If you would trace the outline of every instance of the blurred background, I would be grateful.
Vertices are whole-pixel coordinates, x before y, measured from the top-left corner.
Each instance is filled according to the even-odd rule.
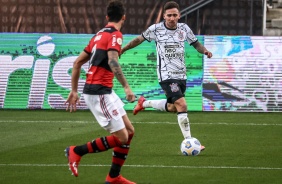
[[[201,43],[214,54],[210,60],[200,54],[186,42],[185,57],[188,77],[186,85],[187,89],[185,97],[189,105],[189,111],[240,111],[281,112],[282,108],[282,0],[174,0],[180,5],[181,13],[180,21],[188,24]],[[109,1],[95,0],[0,0],[0,33],[0,109],[66,109],[64,102],[69,94],[72,68],[72,63],[88,43],[92,36],[106,25],[105,12]],[[142,95],[149,99],[163,99],[165,96],[156,79],[157,55],[154,43],[145,42],[137,48],[127,51],[121,58],[123,70],[134,92],[138,96]],[[127,20],[122,30],[124,37],[123,44],[127,43],[153,24],[162,21],[163,5],[168,1],[154,0],[124,0],[127,11]],[[88,62],[83,67],[79,84],[79,91],[81,94],[85,81],[85,75],[88,69]],[[125,102],[123,89],[118,82],[114,81],[115,91]],[[83,97],[81,97],[81,109],[87,109]],[[131,110],[135,105],[126,103],[125,110]]]
[[[97,32],[106,24],[105,15],[106,7],[108,0],[103,1],[99,0],[0,0],[1,6],[0,20],[1,26],[0,25],[1,32],[35,33],[83,33],[92,34]],[[195,34],[201,35],[281,35],[281,21],[282,15],[281,10],[282,4],[282,0],[188,0],[175,0],[181,6],[181,18],[180,22],[185,22],[190,26]],[[122,31],[125,34],[139,34],[152,24],[162,20],[162,7],[166,1],[158,0],[123,0],[127,9],[127,20]]]

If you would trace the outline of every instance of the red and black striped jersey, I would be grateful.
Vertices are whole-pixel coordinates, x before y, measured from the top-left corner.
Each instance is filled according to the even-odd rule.
[[[90,55],[90,66],[88,71],[86,75],[86,82],[82,93],[89,94],[107,94],[111,93],[113,85],[113,81],[114,75],[110,68],[108,64],[108,57],[107,52],[111,50],[116,50],[119,54],[121,50],[122,41],[123,37],[122,38],[122,33],[115,28],[109,25],[99,31],[96,35],[92,37],[88,44],[85,48],[84,51]]]

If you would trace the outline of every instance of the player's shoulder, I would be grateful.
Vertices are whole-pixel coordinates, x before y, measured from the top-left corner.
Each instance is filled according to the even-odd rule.
[[[149,28],[149,29],[154,30],[160,29],[164,29],[165,27],[163,22],[159,22],[159,23],[152,24]]]
[[[180,28],[189,28],[189,26],[185,23],[177,23],[177,26]]]
[[[188,30],[191,30],[189,26],[185,23],[177,23],[177,25],[178,29],[190,31]]]

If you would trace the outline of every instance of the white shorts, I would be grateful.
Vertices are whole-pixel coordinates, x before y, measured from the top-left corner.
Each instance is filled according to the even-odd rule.
[[[115,132],[124,128],[125,128],[125,125],[122,118],[126,113],[126,112],[123,107],[125,105],[113,90],[111,94],[97,95],[93,95],[83,94],[83,96],[88,107],[100,125],[100,126],[111,133]]]

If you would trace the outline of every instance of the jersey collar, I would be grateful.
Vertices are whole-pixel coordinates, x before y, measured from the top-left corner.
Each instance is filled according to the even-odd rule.
[[[114,26],[116,25],[111,24],[107,24],[105,27],[111,27],[117,30],[119,30]]]
[[[164,27],[169,30],[176,30],[177,28],[177,27],[174,29],[168,28],[165,23],[165,21],[163,21]]]

